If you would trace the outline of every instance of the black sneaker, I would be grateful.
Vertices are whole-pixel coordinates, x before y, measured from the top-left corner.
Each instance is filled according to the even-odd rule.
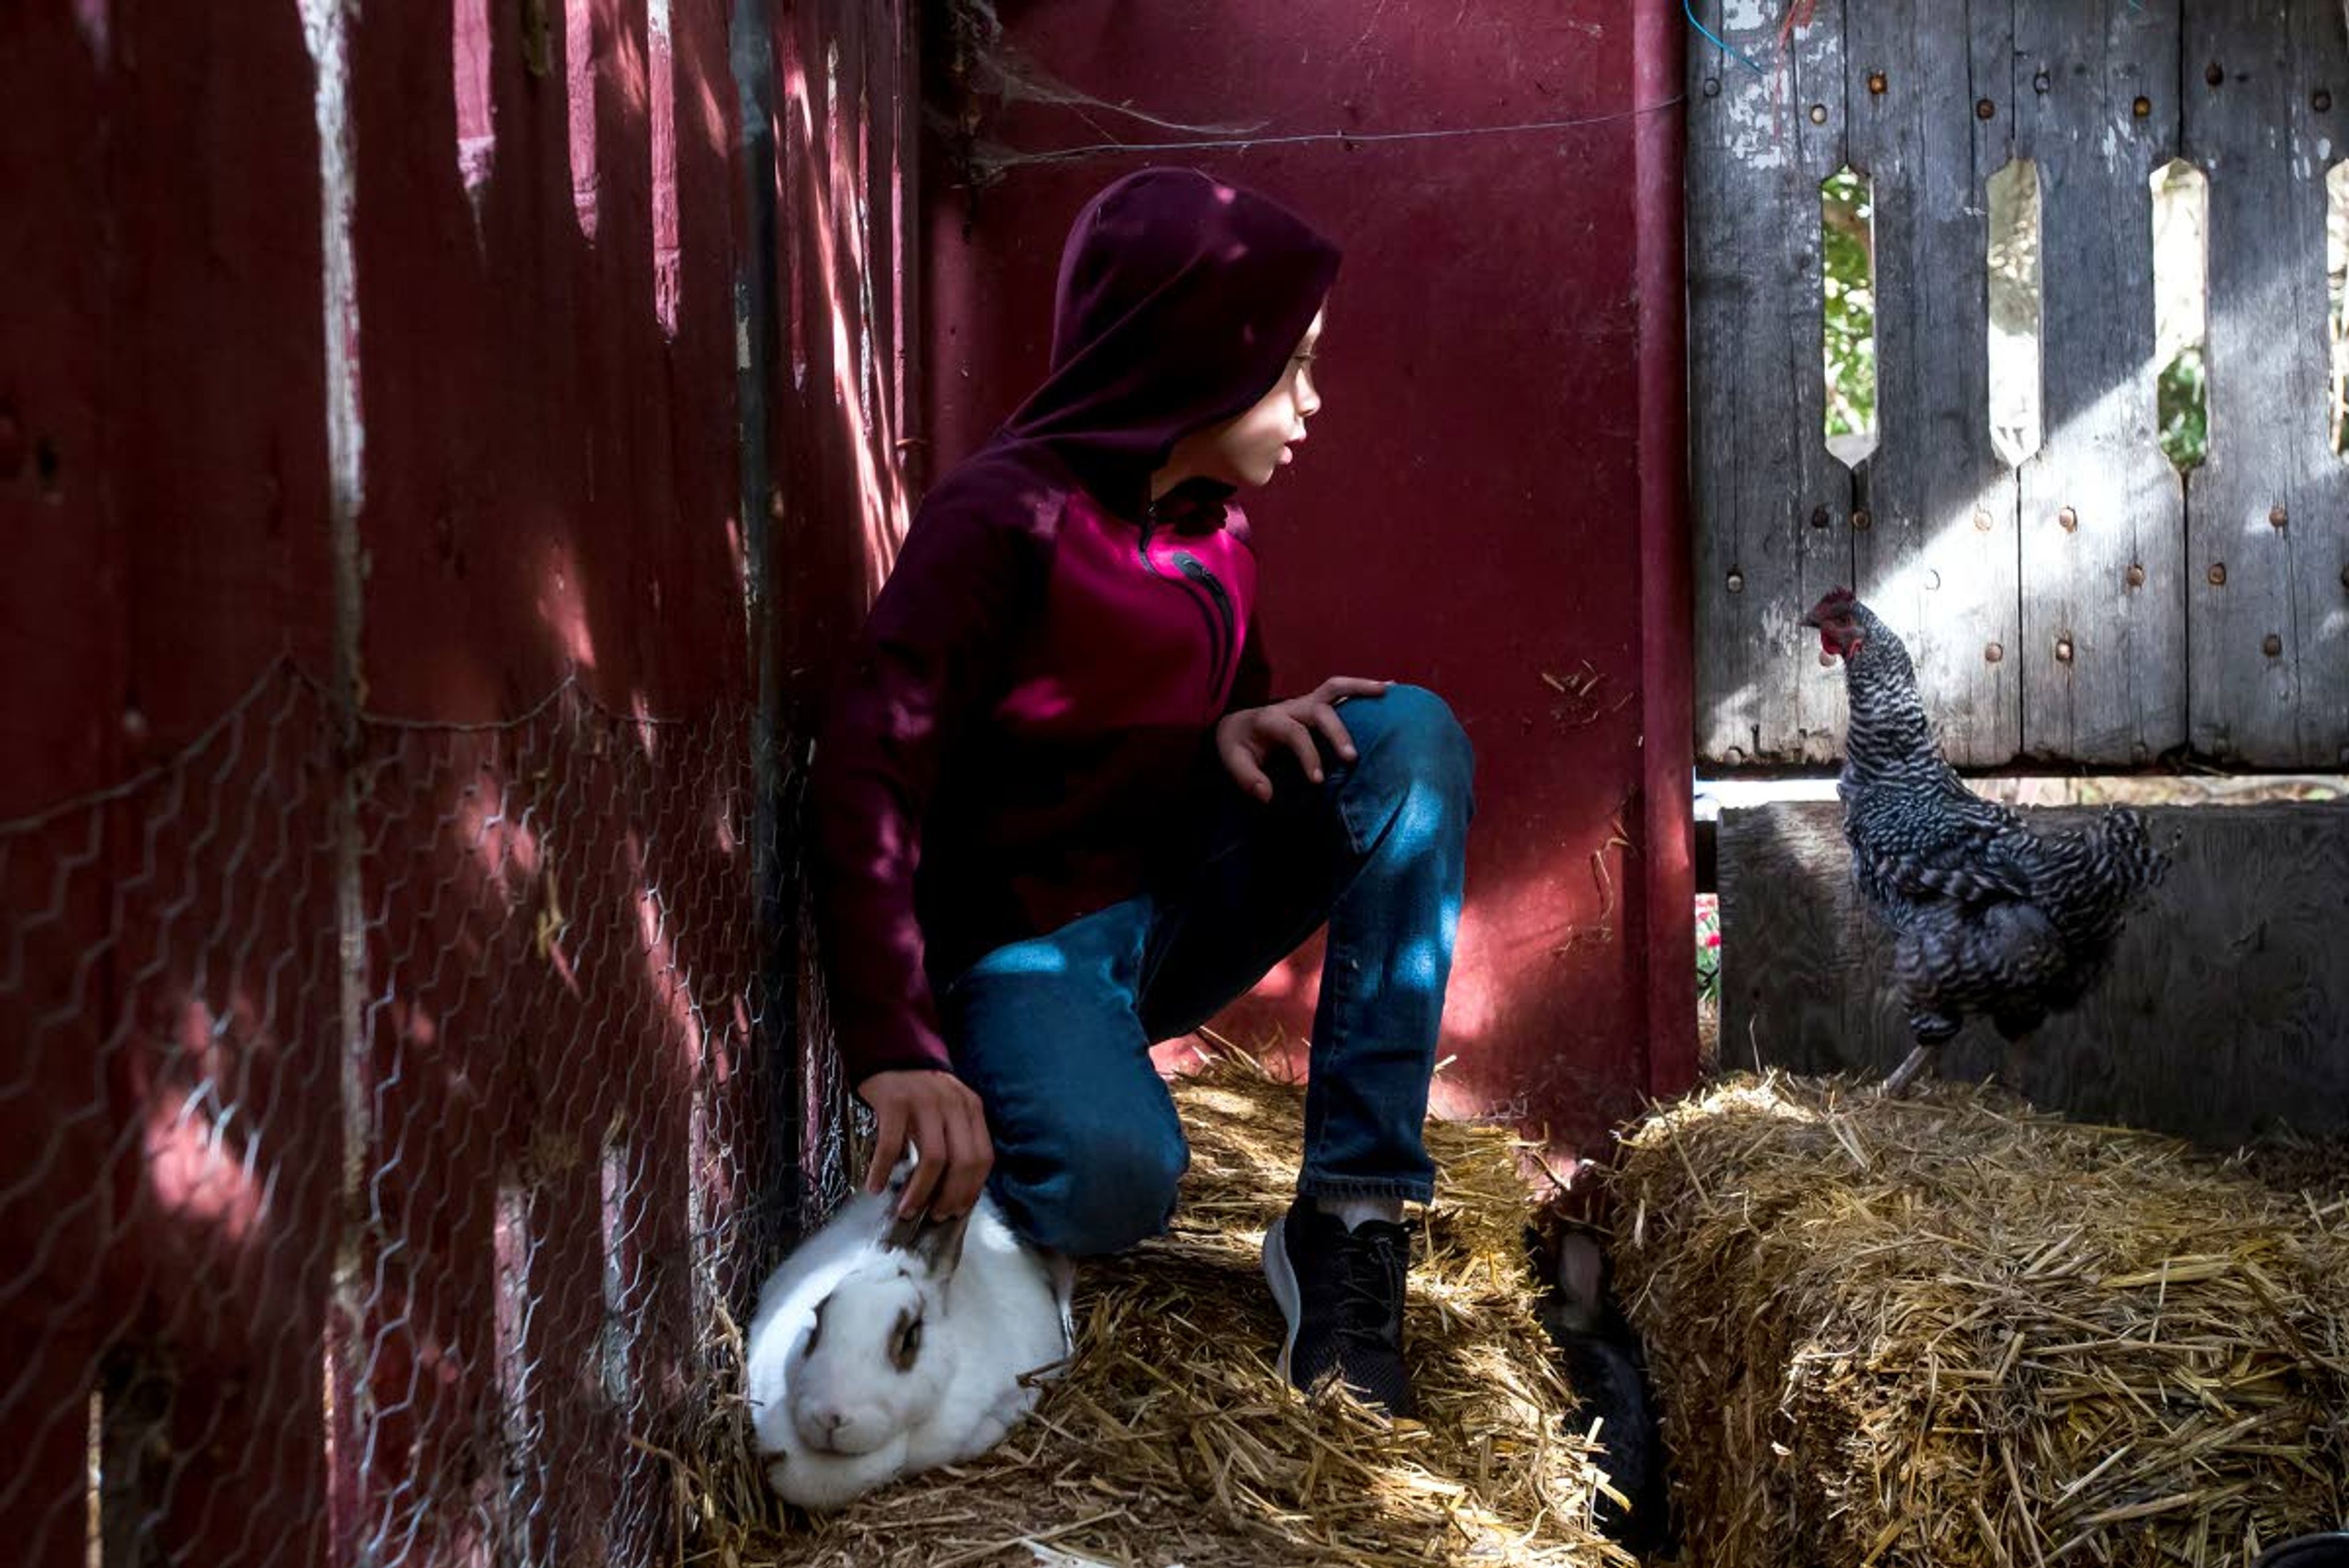
[[[1342,1379],[1365,1403],[1399,1419],[1415,1417],[1415,1404],[1402,1353],[1402,1305],[1411,1233],[1405,1224],[1371,1220],[1349,1231],[1342,1221],[1301,1198],[1265,1236],[1263,1267],[1288,1328],[1278,1368],[1296,1387],[1310,1392],[1333,1375]]]

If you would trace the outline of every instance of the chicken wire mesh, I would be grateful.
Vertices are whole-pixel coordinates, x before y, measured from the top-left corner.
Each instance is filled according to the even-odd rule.
[[[472,726],[344,718],[316,682],[281,664],[177,756],[119,789],[0,826],[0,1136],[8,1150],[0,1224],[10,1263],[0,1282],[0,1423],[17,1459],[0,1477],[0,1526],[22,1563],[266,1564],[667,1561],[688,1526],[668,1467],[705,1420],[727,1347],[721,1307],[737,1314],[785,1234],[793,1117],[763,1114],[793,1080],[764,1057],[750,710],[728,702],[677,719],[614,712],[569,682],[516,721]]]

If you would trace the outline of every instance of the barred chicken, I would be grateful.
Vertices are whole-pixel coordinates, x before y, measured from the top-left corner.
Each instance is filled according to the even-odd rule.
[[[2076,1005],[2102,977],[2131,907],[2167,872],[2168,857],[2150,843],[2138,813],[2114,806],[2085,831],[2033,832],[2013,810],[1974,795],[1940,755],[1917,688],[1914,666],[1901,640],[1847,589],[1826,594],[1801,623],[1819,630],[1823,651],[1844,663],[1850,711],[1839,787],[1857,888],[1894,937],[1893,971],[1907,1011],[1915,1048],[1886,1081],[1885,1091],[1897,1096],[1935,1065],[1940,1052],[1969,1018],[1986,1017],[2007,1042],[2005,1078],[2017,1088],[2026,1040],[2049,1016]]]

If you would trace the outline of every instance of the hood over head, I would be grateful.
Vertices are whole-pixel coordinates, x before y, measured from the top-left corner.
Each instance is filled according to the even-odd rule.
[[[1272,389],[1330,289],[1340,257],[1336,246],[1295,214],[1267,198],[1191,170],[1153,168],[1122,178],[1092,198],[1072,225],[1060,268],[1050,374],[1005,426],[1006,438],[1047,447],[1102,502],[1117,511],[1137,516],[1148,503],[1148,482],[1183,436],[1244,413]]]

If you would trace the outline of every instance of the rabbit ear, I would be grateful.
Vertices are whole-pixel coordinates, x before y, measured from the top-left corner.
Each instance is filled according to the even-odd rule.
[[[1596,1312],[1602,1303],[1605,1276],[1604,1254],[1594,1239],[1580,1232],[1567,1232],[1560,1237],[1557,1262],[1558,1290],[1566,1299],[1584,1310]]]
[[[938,1220],[926,1214],[898,1219],[892,1223],[884,1240],[887,1250],[905,1252],[920,1262],[929,1278],[941,1282],[951,1277],[958,1264],[971,1212],[968,1210],[952,1220]]]

